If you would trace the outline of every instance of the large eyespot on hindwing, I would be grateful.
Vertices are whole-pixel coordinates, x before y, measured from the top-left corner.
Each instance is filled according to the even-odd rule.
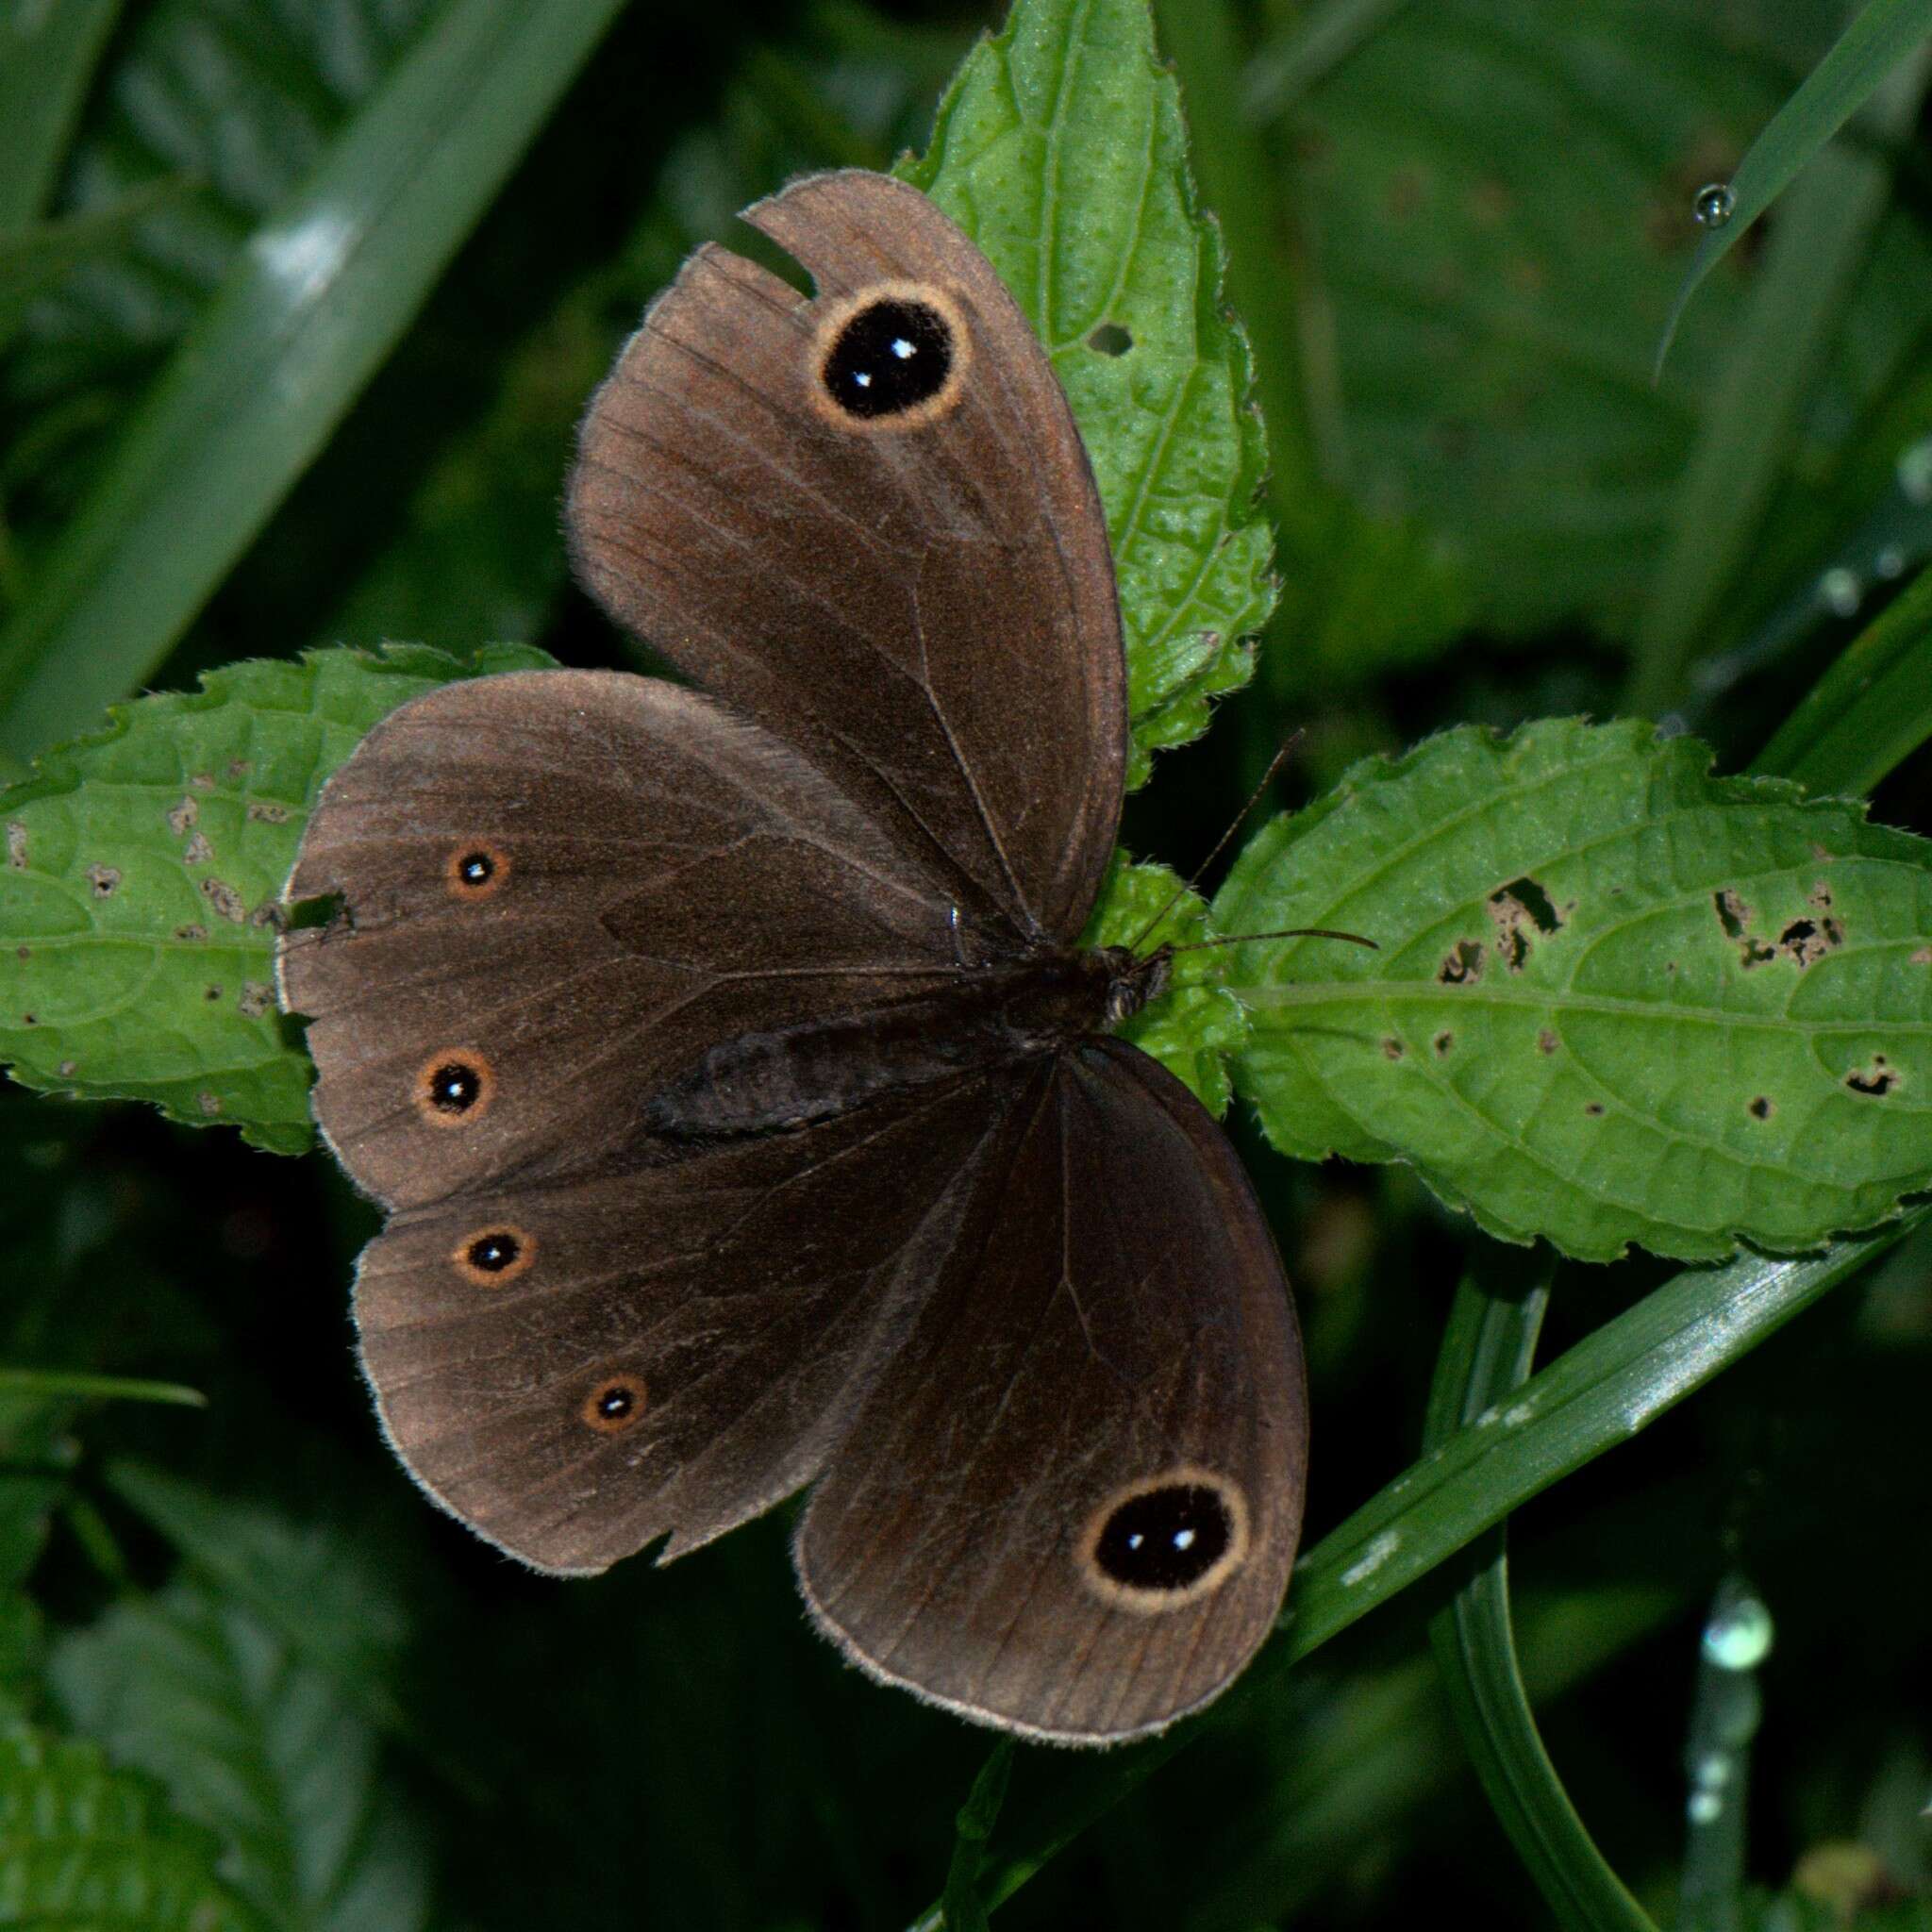
[[[451,1128],[471,1124],[488,1111],[495,1091],[494,1074],[486,1057],[469,1047],[455,1047],[441,1050],[423,1063],[413,1082],[412,1098],[418,1117],[433,1126]]]
[[[525,1228],[511,1224],[489,1224],[464,1236],[449,1257],[461,1276],[476,1287],[501,1287],[528,1270],[536,1258],[537,1241]]]
[[[1202,1468],[1183,1465],[1128,1484],[1111,1493],[1090,1516],[1074,1552],[1086,1587],[1110,1605],[1141,1614],[1158,1614],[1191,1604],[1218,1588],[1245,1561],[1249,1552],[1249,1512],[1243,1492],[1232,1480]]]
[[[972,339],[959,303],[937,284],[895,279],[874,284],[828,306],[811,343],[809,389],[813,407],[822,417],[844,429],[875,432],[916,428],[945,415],[958,403],[972,358]]]

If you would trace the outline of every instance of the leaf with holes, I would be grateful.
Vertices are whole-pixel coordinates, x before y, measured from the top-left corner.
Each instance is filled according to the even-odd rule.
[[[1608,1259],[1634,1242],[1683,1259],[1727,1255],[1740,1238],[1790,1252],[1891,1215],[1902,1194],[1932,1185],[1932,843],[1867,823],[1860,805],[1807,798],[1783,780],[1711,778],[1708,751],[1690,740],[1657,741],[1646,725],[1551,720],[1500,740],[1470,728],[1445,734],[1397,761],[1369,760],[1300,818],[1274,821],[1246,849],[1213,906],[1217,927],[1234,933],[1308,924],[1353,929],[1379,942],[1374,954],[1308,941],[1241,949],[1241,992],[1255,1026],[1235,1075],[1278,1149],[1299,1157],[1411,1161],[1437,1192],[1506,1239],[1546,1237],[1573,1255]]]
[[[453,677],[550,664],[545,653],[508,645],[483,651],[470,665],[422,647],[394,646],[379,656],[345,651],[315,652],[300,662],[245,662],[210,674],[198,693],[153,695],[115,708],[109,730],[46,756],[31,777],[0,795],[0,1057],[24,1084],[81,1096],[147,1098],[180,1121],[234,1123],[258,1146],[295,1153],[309,1144],[308,1058],[275,1008],[273,950],[281,917],[278,901],[310,804],[329,774],[377,720],[400,703]]]
[[[1082,432],[1108,516],[1125,628],[1135,747],[1130,785],[1144,780],[1152,750],[1189,741],[1206,728],[1208,697],[1245,683],[1253,665],[1245,641],[1272,610],[1271,535],[1254,502],[1267,466],[1263,425],[1251,406],[1246,338],[1220,309],[1223,258],[1219,230],[1197,211],[1175,80],[1157,62],[1145,0],[1033,0],[1017,8],[1007,30],[972,52],[941,103],[928,154],[900,170],[966,228],[988,254],[1046,344]]]
[[[220,1846],[206,1831],[172,1813],[149,1779],[108,1768],[94,1744],[60,1740],[13,1723],[0,1730],[0,1922],[10,1925],[91,1927],[102,1932],[264,1932],[272,1924],[216,1875]]]

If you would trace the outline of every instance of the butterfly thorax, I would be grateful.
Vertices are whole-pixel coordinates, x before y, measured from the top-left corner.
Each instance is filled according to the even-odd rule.
[[[779,1131],[852,1110],[875,1098],[1064,1049],[1083,1037],[1108,1032],[1161,993],[1170,975],[1167,949],[1138,958],[1125,947],[1034,953],[946,975],[926,991],[832,1016],[750,1032],[712,1044],[688,1071],[666,1082],[645,1104],[647,1128],[667,1141],[700,1141]]]

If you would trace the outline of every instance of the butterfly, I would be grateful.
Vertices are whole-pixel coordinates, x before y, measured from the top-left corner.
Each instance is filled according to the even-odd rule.
[[[1215,1122],[1179,1080],[1111,1030],[1166,988],[1171,954],[1078,945],[1114,849],[1129,744],[1121,624],[1107,525],[1079,434],[1047,357],[984,254],[924,195],[885,176],[851,170],[802,179],[744,215],[811,276],[811,295],[719,245],[702,246],[649,310],[585,415],[566,517],[576,572],[604,608],[693,681],[555,669],[451,683],[394,710],[330,777],[308,821],[286,896],[339,903],[280,942],[282,1003],[308,1018],[317,1123],[350,1175],[389,1212],[354,1287],[361,1358],[388,1440],[420,1487],[485,1539],[540,1571],[589,1574],[650,1545],[677,1557],[809,1486],[793,1551],[810,1617],[865,1672],[972,1719],[1037,1738],[1100,1744],[1156,1730],[1217,1695],[1263,1641],[1283,1601],[1299,1529],[1307,1436],[1303,1358],[1281,1263],[1242,1167]]]

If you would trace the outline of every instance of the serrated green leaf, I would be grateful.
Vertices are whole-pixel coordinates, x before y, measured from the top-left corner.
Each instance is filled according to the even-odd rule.
[[[25,1085],[81,1096],[146,1098],[188,1123],[227,1122],[271,1151],[297,1152],[308,1144],[308,1060],[275,1008],[273,949],[281,920],[279,898],[308,809],[324,780],[375,722],[397,705],[450,678],[551,664],[545,653],[518,646],[491,647],[467,664],[423,647],[392,646],[380,656],[348,651],[314,652],[299,662],[245,662],[210,674],[198,693],[153,695],[114,709],[109,730],[46,756],[31,777],[0,794],[0,1056]]]
[[[1247,639],[1274,608],[1270,534],[1254,503],[1267,468],[1265,431],[1251,407],[1247,341],[1220,308],[1224,253],[1218,228],[1197,211],[1175,81],[1156,60],[1146,0],[1020,0],[1003,34],[978,44],[942,100],[927,155],[899,169],[975,237],[1045,342],[1079,425],[1108,516],[1124,621],[1135,751],[1129,784],[1144,780],[1153,750],[1188,741],[1206,728],[1208,698],[1245,682],[1253,667]]]
[[[1363,932],[1382,948],[1373,955],[1301,941],[1240,949],[1255,1033],[1235,1072],[1277,1148],[1305,1158],[1408,1159],[1436,1191],[1507,1240],[1544,1235],[1569,1253],[1607,1259],[1634,1242],[1684,1259],[1721,1257],[1740,1238],[1790,1251],[1880,1220],[1932,1174],[1932,846],[1865,821],[1862,806],[1804,799],[1784,781],[1710,778],[1707,752],[1691,740],[1656,741],[1645,726],[1556,720],[1499,741],[1467,728],[1429,741],[1399,761],[1368,761],[1308,812],[1266,826],[1240,859],[1213,908],[1224,931],[1315,924]]]
[[[1233,1090],[1225,1057],[1239,1050],[1249,1035],[1246,1010],[1222,982],[1226,948],[1209,948],[1176,955],[1166,992],[1118,1029],[1121,1036],[1167,1066],[1217,1117],[1224,1113]],[[1082,945],[1129,947],[1142,957],[1163,944],[1185,946],[1215,936],[1206,903],[1165,866],[1132,862],[1117,850]]]
[[[229,1850],[224,1868],[232,1882],[271,1922],[292,1932],[410,1932],[427,1917],[427,1848],[410,1824],[400,1792],[381,1774],[379,1735],[331,1679],[237,1601],[199,1577],[179,1579],[151,1599],[123,1602],[90,1628],[64,1636],[48,1660],[48,1682],[70,1722],[125,1762],[158,1777],[181,1811],[215,1831]]]
[[[15,1724],[0,1729],[0,1925],[69,1932],[267,1932],[272,1924],[216,1875],[220,1847],[205,1830],[172,1813],[149,1779],[108,1767],[97,1746],[56,1739]]]

